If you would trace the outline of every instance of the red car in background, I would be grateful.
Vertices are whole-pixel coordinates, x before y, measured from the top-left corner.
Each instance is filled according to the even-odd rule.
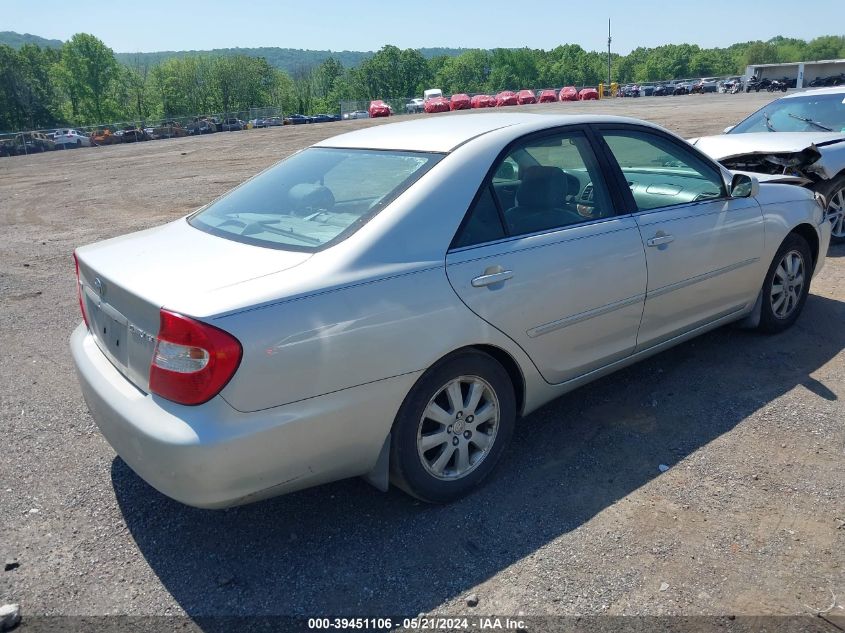
[[[492,96],[488,95],[476,95],[471,98],[471,107],[475,108],[496,107],[496,98]]]
[[[562,88],[559,94],[559,101],[578,101],[578,90],[573,86],[567,86]]]
[[[532,90],[524,89],[519,91],[517,98],[519,105],[535,104],[537,102],[535,93]]]
[[[451,95],[450,103],[450,107],[452,111],[456,110],[471,109],[471,100],[468,95],[463,93]]]
[[[518,97],[514,92],[510,91],[502,91],[496,95],[496,107],[509,106],[513,106],[518,105]]]
[[[424,105],[424,109],[426,113],[430,113],[449,112],[451,108],[449,100],[443,97],[434,97],[427,100]]]
[[[552,103],[557,101],[557,95],[555,89],[545,89],[541,91],[541,92],[537,100],[538,103]]]
[[[390,108],[383,100],[374,100],[370,103],[368,111],[371,118],[382,117],[389,117],[392,113]]]
[[[578,94],[578,100],[598,100],[599,96],[598,92],[596,88],[583,88]]]

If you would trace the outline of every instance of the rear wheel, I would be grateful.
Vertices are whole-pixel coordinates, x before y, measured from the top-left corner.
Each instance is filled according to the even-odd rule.
[[[816,187],[816,191],[823,195],[827,204],[825,215],[828,220],[831,224],[831,243],[845,243],[845,174],[842,174],[831,180],[821,183]]]
[[[393,483],[412,495],[427,502],[446,503],[468,494],[493,470],[512,434],[516,416],[514,388],[507,373],[495,359],[479,351],[466,351],[458,354],[435,366],[424,374],[406,398],[398,414],[392,431],[391,450],[391,478]]]
[[[782,331],[792,326],[799,316],[808,296],[813,267],[812,257],[809,246],[804,238],[792,232],[782,243],[770,266],[765,279],[762,292],[761,318],[759,328],[763,332],[774,333]]]

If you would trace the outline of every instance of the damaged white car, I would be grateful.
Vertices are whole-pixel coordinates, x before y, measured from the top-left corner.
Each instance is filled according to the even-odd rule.
[[[827,206],[826,215],[832,226],[832,243],[845,243],[845,86],[795,93],[771,102],[735,126],[727,129],[723,135],[689,139],[692,144],[732,171],[752,172],[762,181],[789,182],[811,188],[824,196]]]

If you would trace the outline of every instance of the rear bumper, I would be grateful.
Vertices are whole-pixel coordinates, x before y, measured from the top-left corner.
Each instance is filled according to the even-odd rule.
[[[197,407],[182,406],[140,391],[127,381],[104,356],[82,323],[71,336],[70,346],[86,403],[101,432],[118,454],[138,475],[162,493],[188,505],[207,508],[229,507],[348,477],[366,474],[373,468],[400,404],[420,374],[404,375],[250,414],[237,411],[219,396]]]

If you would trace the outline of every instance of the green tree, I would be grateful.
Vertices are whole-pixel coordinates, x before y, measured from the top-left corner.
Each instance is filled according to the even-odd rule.
[[[537,85],[539,79],[538,58],[542,52],[526,48],[518,49],[505,49],[499,48],[492,50],[490,58],[490,72],[487,82],[487,89],[492,92],[508,89],[516,90]]]
[[[775,63],[779,61],[778,56],[778,50],[776,46],[768,42],[757,41],[750,43],[745,49],[741,57],[741,61],[743,66],[755,64],[762,64]]]
[[[835,59],[845,57],[845,36],[822,36],[814,39],[807,44],[805,51],[808,60],[814,60]]]
[[[132,61],[123,68],[120,80],[121,90],[120,88],[122,109],[132,118],[140,121],[161,114],[158,103],[152,90],[149,61],[140,56],[136,56]]]
[[[53,126],[62,120],[60,109],[60,100],[51,77],[51,68],[58,58],[58,53],[51,49],[43,49],[33,44],[25,44],[17,51],[7,46],[0,46],[0,130],[36,129]]]
[[[153,68],[151,74],[157,96],[160,100],[162,111],[166,117],[193,114],[204,114],[212,112],[215,108],[215,79],[214,74],[215,58],[201,56],[167,60],[160,65]]]
[[[433,83],[448,93],[480,93],[485,91],[490,71],[490,54],[486,51],[476,49],[465,52],[456,57],[447,57],[435,76]]]
[[[360,98],[367,99],[402,97],[412,97],[420,92],[430,81],[432,75],[428,63],[418,50],[411,49],[401,50],[393,45],[386,45],[373,56],[363,62],[354,74],[354,79],[357,84]]]
[[[320,98],[328,96],[335,90],[338,84],[344,77],[345,70],[340,61],[333,57],[329,57],[316,69],[313,76],[315,97]]]
[[[114,99],[121,73],[117,62],[111,49],[93,35],[81,33],[75,35],[62,47],[59,73],[55,75],[62,84],[69,98],[74,119],[87,123],[99,123],[120,114]]]

